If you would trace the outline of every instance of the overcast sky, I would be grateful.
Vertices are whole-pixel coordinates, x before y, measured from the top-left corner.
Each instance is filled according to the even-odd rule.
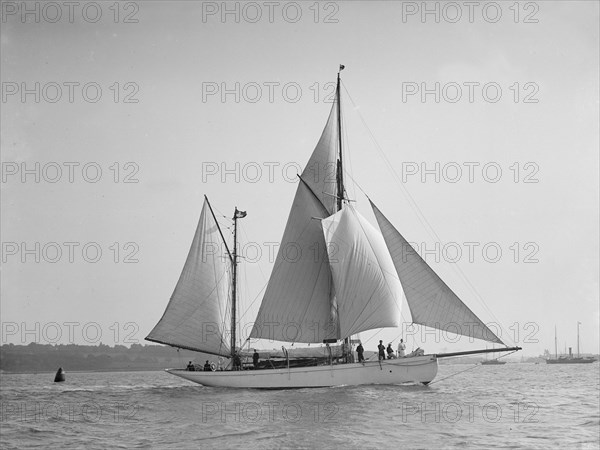
[[[231,217],[235,205],[249,214],[241,223],[240,239],[247,252],[240,274],[242,321],[251,323],[273,264],[269,251],[282,235],[296,187],[295,173],[308,159],[326,122],[338,64],[347,65],[342,73],[348,191],[365,217],[374,220],[364,196],[349,180],[352,176],[404,236],[428,252],[426,260],[485,322],[501,322],[504,342],[524,346],[526,356],[554,350],[554,326],[558,328],[559,350],[576,345],[577,321],[581,322],[581,351],[599,352],[598,43],[598,2],[569,2],[480,2],[471,9],[463,4],[427,3],[430,13],[422,16],[421,2],[275,2],[271,10],[263,3],[227,3],[233,13],[222,15],[223,2],[154,2],[123,2],[117,11],[113,2],[82,3],[71,11],[32,2],[26,15],[20,3],[3,2],[1,30],[2,258],[2,343],[68,342],[70,329],[75,343],[125,344],[143,339],[162,314],[185,262],[205,193],[219,213]],[[468,342],[451,343],[410,336],[409,347],[422,344],[427,352],[472,347]],[[398,339],[399,330],[385,330],[382,340]]]

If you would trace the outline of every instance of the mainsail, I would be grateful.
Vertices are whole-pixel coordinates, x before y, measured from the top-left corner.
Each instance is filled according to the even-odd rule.
[[[371,205],[384,238],[406,296],[413,322],[419,324],[449,332],[497,343],[504,345],[502,341],[473,313],[418,254],[406,240],[371,201]]]
[[[320,343],[327,339],[340,339],[335,314],[335,306],[333,302],[331,272],[327,258],[325,240],[318,218],[327,217],[335,212],[336,174],[336,104],[334,103],[324,130],[316,147],[301,176],[273,269],[250,337],[289,342]]]
[[[399,326],[402,295],[402,289],[382,235],[349,204],[340,211],[321,221],[329,251],[329,263],[332,271],[337,303],[341,337],[345,337],[370,329]]]
[[[162,317],[145,340],[217,355],[229,356],[230,350],[225,334],[227,307],[230,294],[231,276],[230,277],[231,258],[222,238],[220,231],[212,213],[206,198],[188,256],[178,282]]]

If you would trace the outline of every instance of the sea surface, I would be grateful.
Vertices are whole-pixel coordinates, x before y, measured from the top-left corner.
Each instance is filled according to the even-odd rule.
[[[219,448],[397,448],[414,449],[451,448],[531,448],[598,449],[600,444],[600,364],[580,365],[508,364],[503,366],[441,365],[435,382],[428,386],[367,386],[270,391],[211,388],[196,385],[163,372],[95,372],[67,373],[66,383],[53,383],[54,374],[1,374],[1,392],[0,449],[20,448]]]

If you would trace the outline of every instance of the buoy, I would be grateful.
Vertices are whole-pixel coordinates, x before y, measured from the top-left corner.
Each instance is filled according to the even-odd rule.
[[[65,380],[65,372],[62,367],[60,367],[57,372],[55,376],[54,382],[64,382]]]

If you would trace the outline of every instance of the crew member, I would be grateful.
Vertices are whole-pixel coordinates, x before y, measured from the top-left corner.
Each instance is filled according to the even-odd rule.
[[[380,340],[379,343],[378,348],[378,352],[379,360],[384,360],[386,359],[385,352],[385,347],[382,340]]]
[[[364,355],[364,349],[361,342],[359,342],[359,344],[356,350],[357,352],[358,357],[358,361],[359,363],[363,362],[364,364],[364,358],[363,353]]]
[[[256,349],[254,349],[253,358],[253,365],[256,370],[258,368],[259,360],[259,354]]]
[[[403,341],[403,339],[400,339],[400,343],[398,345],[398,357],[405,357],[405,354],[406,346]]]
[[[391,345],[391,343],[389,343],[386,349],[387,354],[387,358],[390,359],[395,359],[395,357],[393,349]]]

